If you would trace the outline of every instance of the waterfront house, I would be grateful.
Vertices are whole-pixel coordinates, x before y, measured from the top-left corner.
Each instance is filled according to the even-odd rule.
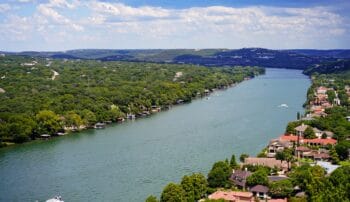
[[[229,202],[254,202],[254,198],[252,193],[251,192],[247,192],[229,191],[216,191],[208,196],[209,199],[214,200],[218,200],[222,199]]]
[[[298,139],[300,144],[306,144],[312,146],[320,146],[335,145],[337,142],[337,140],[329,138],[325,139],[316,138],[314,139],[305,139],[301,137],[299,138],[295,135],[283,135],[279,137],[281,140],[288,141],[296,143],[298,142]]]
[[[283,151],[286,148],[291,148],[292,146],[292,145],[289,141],[285,141],[278,139],[274,139],[272,140],[271,140],[268,146],[267,153],[267,157],[271,158],[275,157],[276,153],[279,152]]]
[[[309,125],[305,125],[303,122],[300,126],[295,127],[296,135],[301,136],[301,137],[304,136],[304,133],[308,126]]]
[[[232,181],[234,185],[240,188],[245,189],[246,187],[246,180],[252,173],[250,171],[244,170],[237,170],[236,172],[234,169],[230,178],[231,182]]]
[[[267,192],[268,194],[269,188],[266,186],[261,185],[257,185],[252,187],[248,190],[251,192],[252,192],[255,197],[261,199],[267,199],[268,197]]]
[[[281,170],[286,171],[288,170],[288,164],[286,161],[282,161],[278,160],[275,158],[268,158],[250,157],[246,157],[244,163],[242,164],[246,165],[261,166],[266,166],[272,168],[277,168]]]

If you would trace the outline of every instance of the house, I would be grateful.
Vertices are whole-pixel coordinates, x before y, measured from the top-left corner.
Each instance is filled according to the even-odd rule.
[[[324,152],[313,152],[313,159],[316,161],[329,161],[331,158],[332,157],[328,154],[330,153]]]
[[[269,190],[269,188],[265,186],[261,185],[257,185],[255,186],[254,186],[249,189],[250,191],[251,192],[252,192],[255,197],[262,199],[266,199],[268,196],[267,194]]]
[[[292,135],[283,135],[279,137],[281,138],[279,139],[292,142],[297,143],[299,138],[299,142],[299,143],[304,144],[306,144],[312,146],[320,146],[335,145],[337,142],[337,140],[329,138],[325,139],[321,139],[317,138],[313,139],[305,139],[301,137],[300,138],[298,136]]]
[[[271,158],[275,157],[276,153],[279,152],[283,151],[286,148],[291,148],[292,146],[292,145],[289,141],[285,141],[278,139],[274,139],[272,140],[271,140],[268,146],[267,155],[267,157]]]
[[[246,157],[244,163],[242,164],[247,165],[252,165],[257,166],[257,165],[270,167],[271,168],[277,168],[286,171],[288,170],[288,163],[285,161],[278,160],[275,158],[268,158],[250,157]]]
[[[313,130],[315,134],[315,135],[317,138],[321,138],[323,133],[323,131],[322,131],[317,128],[313,128]]]
[[[298,158],[309,158],[313,156],[312,154],[312,150],[307,147],[303,146],[300,146],[295,149],[296,150],[296,154]]]
[[[319,87],[318,87],[316,92],[318,93],[316,94],[326,94],[328,89],[329,88],[323,87],[325,86],[321,86]]]
[[[233,170],[233,172],[230,178],[230,179],[233,183],[235,185],[238,187],[245,189],[246,185],[246,180],[252,173],[250,171],[244,170],[236,170],[238,171]]]
[[[246,192],[228,191],[217,191],[208,196],[209,199],[214,200],[218,200],[222,199],[229,202],[254,202],[253,194],[250,192]]]
[[[304,133],[308,126],[309,125],[305,125],[303,122],[301,125],[296,127],[295,129],[296,133],[296,135],[300,136],[304,136]]]

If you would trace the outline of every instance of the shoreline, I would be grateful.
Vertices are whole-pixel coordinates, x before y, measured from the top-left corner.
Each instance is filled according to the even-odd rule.
[[[214,93],[218,91],[224,91],[233,88],[242,83],[253,79],[257,77],[265,74],[265,72],[262,74],[254,75],[254,77],[245,77],[242,81],[228,85],[224,86],[223,88],[219,88],[211,89],[206,93],[204,93],[203,97],[202,95],[193,97],[192,98],[191,100],[186,102],[176,103],[172,105],[167,106],[156,112],[152,112],[152,110],[148,111],[148,115],[142,116],[134,116],[136,117],[131,119],[129,118],[123,118],[123,121],[107,121],[99,122],[105,124],[103,128],[96,128],[95,126],[91,127],[85,127],[81,129],[77,130],[66,130],[63,135],[52,135],[49,137],[44,137],[38,138],[25,142],[21,143],[7,142],[2,142],[2,145],[0,145],[0,149],[12,147],[20,145],[27,144],[34,142],[43,142],[58,138],[62,136],[66,136],[75,134],[76,133],[80,133],[89,130],[102,130],[106,127],[113,125],[117,125],[122,124],[126,122],[135,121],[139,119],[148,118],[162,112],[166,112],[171,110],[174,107],[180,106],[182,105],[189,104],[193,101],[199,100],[207,98]],[[118,118],[114,119],[118,120]]]

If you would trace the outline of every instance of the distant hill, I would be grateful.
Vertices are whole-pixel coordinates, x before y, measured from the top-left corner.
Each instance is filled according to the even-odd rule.
[[[72,59],[88,59],[106,61],[121,61],[148,62],[167,63],[190,64],[195,64],[209,66],[233,66],[237,65],[246,66],[255,66],[279,68],[303,69],[326,62],[331,62],[336,61],[339,59],[350,59],[350,50],[319,50],[305,49],[283,50],[275,50],[259,48],[244,48],[242,49],[157,49],[126,49],[122,50],[110,49],[82,49],[57,52],[37,52],[33,51],[19,52],[0,52],[2,54],[49,58]]]
[[[289,50],[292,52],[299,53],[297,54],[302,54],[307,56],[320,57],[325,57],[342,58],[350,58],[350,50],[344,49],[323,50],[305,49],[296,49],[294,50]]]
[[[312,65],[314,66],[310,67],[304,71],[304,73],[310,75],[317,72],[318,73],[324,74],[335,73],[342,73],[350,70],[350,60],[338,60],[340,61],[330,62],[326,62],[322,64]]]

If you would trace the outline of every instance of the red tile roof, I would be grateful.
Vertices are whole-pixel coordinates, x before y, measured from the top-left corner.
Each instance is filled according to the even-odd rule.
[[[253,194],[250,192],[246,192],[228,191],[217,191],[207,197],[210,199],[219,200],[219,199],[223,199],[227,201],[237,201],[235,200],[244,201],[250,201],[249,199],[253,197]],[[243,198],[245,198],[249,200],[244,200]],[[240,198],[241,196],[242,198]]]
[[[333,145],[337,143],[337,140],[333,139],[321,139],[317,138],[313,139],[305,139],[301,137],[300,138],[300,142],[303,143],[309,143],[325,145],[329,144]],[[281,141],[282,140],[285,140],[293,142],[296,142],[298,140],[298,136],[292,135],[284,135],[280,136]]]
[[[309,143],[321,144],[323,145],[332,144],[332,145],[337,143],[337,140],[333,139],[320,139],[317,138],[313,139],[304,139],[304,142]]]

